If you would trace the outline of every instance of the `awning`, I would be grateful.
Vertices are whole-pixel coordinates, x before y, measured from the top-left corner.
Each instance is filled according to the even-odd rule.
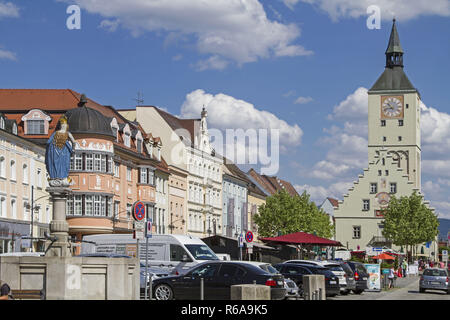
[[[395,258],[385,253],[383,253],[377,256],[373,256],[372,259],[383,260],[395,260]]]
[[[332,246],[343,246],[340,242],[320,237],[308,233],[302,232],[295,233],[274,237],[259,238],[260,241],[267,242],[283,244],[306,245]]]

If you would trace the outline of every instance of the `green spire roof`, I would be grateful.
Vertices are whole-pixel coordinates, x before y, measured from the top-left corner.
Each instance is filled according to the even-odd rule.
[[[402,46],[401,48],[399,37],[396,26],[395,21],[397,20],[393,19],[393,23],[390,37],[388,47],[386,51],[386,55],[388,53],[403,53]]]

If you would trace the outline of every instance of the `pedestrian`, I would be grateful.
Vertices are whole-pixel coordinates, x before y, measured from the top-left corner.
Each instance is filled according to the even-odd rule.
[[[430,261],[429,265],[431,269],[432,267],[433,269],[434,264],[433,261]]]
[[[9,285],[5,282],[1,280],[0,281],[0,300],[9,300],[10,296],[10,292],[11,292]]]
[[[403,272],[403,276],[405,277],[407,276],[407,272],[408,264],[406,261],[406,260],[407,259],[403,260],[402,264]]]
[[[440,268],[443,269],[445,268],[445,264],[442,260],[440,263]]]
[[[394,268],[392,265],[390,269],[389,268],[389,273],[388,277],[389,281],[389,288],[392,288],[394,284],[395,273],[394,272]]]

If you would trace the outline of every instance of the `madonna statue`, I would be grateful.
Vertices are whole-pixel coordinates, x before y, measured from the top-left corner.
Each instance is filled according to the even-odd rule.
[[[70,164],[71,156],[74,150],[75,140],[70,132],[68,132],[68,124],[66,116],[62,116],[59,122],[59,129],[53,133],[47,142],[45,160],[47,171],[49,175],[49,185],[52,187],[66,187],[71,185],[71,180],[69,177]]]

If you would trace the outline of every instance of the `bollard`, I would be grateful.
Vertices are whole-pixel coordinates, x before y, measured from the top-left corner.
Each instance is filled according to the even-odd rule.
[[[200,278],[200,300],[204,300],[204,279],[202,278]]]
[[[322,288],[319,288],[319,300],[324,300],[326,299],[323,299],[322,290],[323,292]]]
[[[319,294],[318,290],[315,290],[315,295],[316,299],[314,300],[320,300],[319,295]]]
[[[152,300],[152,277],[150,277],[149,288],[149,300]]]
[[[253,280],[253,284],[256,285],[257,284],[256,280]]]

